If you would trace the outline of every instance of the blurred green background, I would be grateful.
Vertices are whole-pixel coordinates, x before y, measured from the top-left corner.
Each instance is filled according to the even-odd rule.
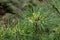
[[[8,5],[12,8],[14,13],[17,13],[13,15],[14,14],[7,14],[3,16],[5,17],[3,17],[6,21],[7,25],[6,23],[5,25],[3,20],[0,21],[0,40],[60,40],[60,0],[0,0],[0,3],[4,3],[6,5],[7,4]],[[8,19],[8,23],[7,21]]]

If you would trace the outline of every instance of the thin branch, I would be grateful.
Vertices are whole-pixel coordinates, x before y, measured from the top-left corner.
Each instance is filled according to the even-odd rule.
[[[56,5],[54,5],[51,6],[60,14],[59,10],[57,10],[59,9],[54,6]]]

